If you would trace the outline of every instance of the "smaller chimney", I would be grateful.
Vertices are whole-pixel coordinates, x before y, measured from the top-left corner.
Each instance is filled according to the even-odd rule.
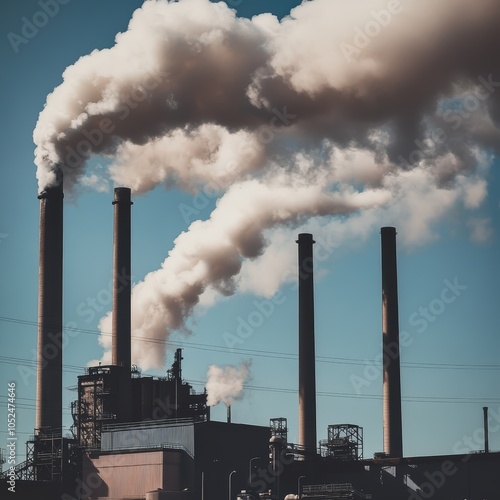
[[[489,453],[489,438],[488,417],[488,407],[483,407],[484,419],[484,429],[485,453]]]
[[[227,406],[227,423],[230,424],[231,422],[231,406],[229,403]]]

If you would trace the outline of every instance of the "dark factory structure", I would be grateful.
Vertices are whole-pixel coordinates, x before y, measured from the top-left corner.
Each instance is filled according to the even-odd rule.
[[[17,499],[68,500],[363,500],[493,500],[498,498],[500,453],[489,450],[487,407],[483,411],[485,438],[483,453],[467,453],[447,456],[409,457],[403,455],[402,405],[399,341],[398,290],[395,227],[383,227],[381,231],[382,279],[382,351],[385,357],[382,383],[383,451],[370,458],[363,456],[363,427],[353,423],[333,423],[327,427],[327,439],[317,440],[314,307],[313,236],[305,232],[298,235],[298,329],[299,363],[298,398],[299,422],[298,443],[289,442],[287,417],[270,418],[269,425],[259,426],[231,422],[229,406],[227,422],[211,422],[206,390],[198,395],[182,377],[182,349],[176,349],[171,368],[164,377],[143,376],[137,367],[131,364],[131,193],[129,188],[117,187],[114,192],[112,364],[90,367],[77,380],[77,398],[72,404],[72,437],[62,436],[62,279],[63,189],[60,181],[40,194],[40,251],[38,361],[35,434],[27,443],[26,461],[15,467]],[[7,472],[0,476],[0,487],[7,490]]]
[[[180,349],[176,351],[173,365],[164,378],[142,377],[138,369],[131,366],[131,192],[129,188],[120,187],[114,189],[113,283],[112,338],[112,364],[107,366],[89,367],[86,375],[78,377],[78,399],[72,403],[73,431],[79,446],[85,449],[101,449],[101,434],[104,426],[112,424],[121,424],[155,419],[182,418],[190,418],[196,421],[208,419],[208,409],[206,403],[206,394],[195,394],[191,386],[182,381],[182,353]]]
[[[181,379],[181,349],[177,349],[172,367],[164,378],[142,377],[138,369],[128,370],[128,382],[124,387],[121,367],[111,366],[89,367],[86,375],[78,377],[78,400],[72,403],[73,431],[80,446],[90,449],[101,449],[101,432],[106,425],[166,419],[190,419],[194,421],[206,421],[209,417],[209,410],[206,404],[206,393],[196,394],[190,385]],[[122,401],[127,398],[131,404],[130,412],[124,419]]]

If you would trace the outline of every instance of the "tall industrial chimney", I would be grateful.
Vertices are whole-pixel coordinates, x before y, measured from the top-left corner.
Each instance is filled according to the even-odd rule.
[[[122,366],[130,371],[131,363],[131,204],[131,189],[123,187],[119,187],[114,189],[114,229],[113,252],[113,294],[112,349],[112,364],[116,366]]]
[[[384,452],[392,457],[403,457],[403,452],[400,368],[399,327],[397,272],[396,243],[396,229],[392,227],[382,227],[381,232],[382,276],[382,321],[383,343],[383,420]]]
[[[132,410],[131,397],[131,204],[131,189],[123,187],[114,188],[114,202],[113,265],[113,302],[112,325],[112,363],[114,370],[118,375],[118,381],[115,389],[118,393],[117,422],[130,422]]]
[[[36,429],[51,427],[53,434],[62,435],[62,300],[63,278],[63,196],[62,175],[60,175],[56,186],[46,188],[38,197],[40,201],[39,265],[38,318],[37,375],[36,398]]]
[[[485,453],[489,453],[489,436],[488,415],[488,407],[483,407],[484,421],[484,439]]]
[[[316,395],[315,370],[314,310],[313,261],[313,246],[314,242],[312,234],[302,233],[298,237],[298,269],[299,291],[299,445],[303,446],[306,454],[312,455],[316,453]]]

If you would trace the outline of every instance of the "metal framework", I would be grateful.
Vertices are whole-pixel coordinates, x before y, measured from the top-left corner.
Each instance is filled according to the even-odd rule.
[[[78,400],[73,402],[71,406],[74,423],[73,431],[80,445],[90,449],[100,449],[102,425],[116,422],[119,409],[118,390],[119,384],[117,379],[120,374],[116,370],[122,367],[104,366],[89,368],[87,375],[78,378]]]
[[[14,471],[17,479],[32,481],[45,481],[60,482],[72,476],[75,476],[79,467],[80,455],[77,449],[75,440],[62,437],[60,434],[51,432],[50,428],[37,429],[37,435],[26,442],[26,461],[15,466]]]
[[[331,484],[309,485],[304,485],[303,490],[303,497],[311,500],[315,499],[322,500],[363,500],[372,498],[371,494],[365,494],[355,489],[351,483],[343,483],[341,484]]]
[[[361,460],[363,457],[363,428],[356,425],[347,424],[328,425],[328,439],[321,441],[320,445],[321,451],[321,455],[325,457],[331,457],[338,460],[347,461]]]
[[[270,419],[270,427],[272,436],[280,437],[285,443],[288,442],[288,435],[287,418],[280,417],[278,418],[274,418]]]
[[[65,456],[62,437],[51,434],[42,434],[33,440],[34,467],[36,480],[62,481],[63,467]]]
[[[125,367],[108,365],[88,368],[86,375],[78,377],[78,400],[71,404],[73,420],[72,431],[80,446],[87,449],[100,449],[103,426],[150,420],[189,418],[198,421],[208,420],[206,403],[207,397],[206,392],[197,395],[191,385],[182,381],[182,349],[177,349],[172,367],[165,378],[142,377],[136,366],[130,370]],[[124,402],[128,397],[132,402],[132,411],[125,409]]]

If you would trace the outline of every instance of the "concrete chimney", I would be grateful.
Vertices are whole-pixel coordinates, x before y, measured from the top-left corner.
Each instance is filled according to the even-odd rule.
[[[383,422],[384,452],[391,457],[403,457],[403,452],[400,368],[399,329],[397,271],[396,244],[396,229],[392,227],[382,227],[381,232],[382,276],[382,299],[383,365]]]
[[[63,247],[63,198],[62,175],[59,175],[58,185],[46,188],[38,197],[40,201],[39,258],[38,322],[36,409],[36,429],[51,427],[53,433],[62,436],[62,334]]]
[[[316,428],[316,395],[315,372],[314,308],[313,263],[313,246],[314,242],[312,234],[302,233],[298,235],[298,270],[299,292],[299,443],[304,449],[306,454],[311,455],[316,454],[316,443],[317,439]]]
[[[113,251],[113,310],[112,333],[112,364],[116,366],[122,366],[130,371],[131,363],[131,204],[131,189],[123,187],[119,187],[114,189],[114,228]]]

